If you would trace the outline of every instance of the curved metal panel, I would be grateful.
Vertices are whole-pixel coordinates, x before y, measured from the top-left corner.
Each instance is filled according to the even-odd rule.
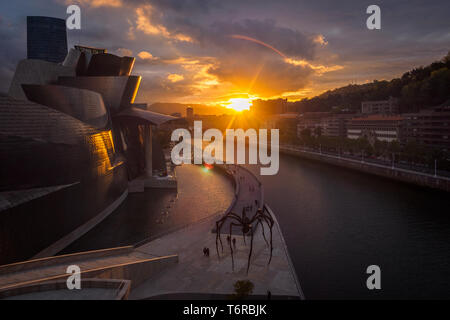
[[[10,86],[8,94],[12,97],[18,99],[27,99],[21,87],[22,84],[48,84],[55,83],[58,79],[59,76],[75,76],[75,67],[71,66],[65,66],[54,63],[41,60],[32,60],[26,59],[20,61],[18,64]]]
[[[0,96],[0,134],[7,136],[15,136],[58,144],[79,144],[85,136],[99,132],[95,128],[80,121],[69,115],[63,113],[56,110],[30,101],[14,99],[10,97]]]
[[[70,87],[55,85],[22,85],[25,93],[29,100],[55,109],[78,119],[97,128],[104,128],[108,122],[108,115],[101,96],[100,94],[92,91]]]
[[[141,76],[122,76],[114,77],[100,76],[96,77],[90,76],[85,76],[83,77],[59,77],[58,84],[60,85],[90,90],[101,94],[106,107],[113,113],[125,108],[130,104],[134,102],[134,98],[137,92],[140,82]]]
[[[114,117],[119,118],[132,118],[138,121],[149,123],[153,125],[159,125],[168,121],[180,119],[178,118],[158,113],[147,110],[131,107],[124,110],[119,113]]]
[[[87,71],[87,76],[127,76],[131,74],[132,69],[134,65],[135,58],[131,57],[120,57],[112,54],[104,53],[100,53],[98,54],[94,54],[91,59]]]
[[[62,64],[64,66],[71,67],[75,69],[77,77],[78,76],[82,76],[86,75],[86,73],[89,62],[91,55],[90,53],[81,51],[77,49],[73,48],[71,48],[64,61]]]
[[[128,79],[122,99],[121,104],[122,109],[129,106],[134,103],[141,80],[141,76],[130,76]]]
[[[10,98],[0,97],[0,161],[1,165],[0,176],[0,191],[42,187],[71,183],[90,177],[104,175],[116,165],[114,144],[110,130],[98,130],[56,110],[27,101],[18,101]]]

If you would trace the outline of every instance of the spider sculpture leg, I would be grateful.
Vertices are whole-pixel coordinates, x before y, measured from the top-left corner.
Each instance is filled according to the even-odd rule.
[[[217,221],[216,222],[216,248],[217,254],[220,260],[220,256],[218,248],[218,243],[220,243],[222,251],[223,254],[223,244],[221,238],[220,231],[227,218],[229,218],[238,222],[238,224],[242,224],[241,218],[236,214],[232,212],[229,212],[229,213]]]
[[[223,251],[223,246],[220,235],[221,219],[220,221],[216,221],[216,248],[217,254],[220,260],[220,257],[218,247],[219,240],[222,247],[222,253]]]
[[[272,229],[274,224],[274,221],[269,212],[267,209],[268,208],[264,205],[263,217],[268,221],[268,223],[270,230],[270,256],[268,264],[270,264],[270,263],[272,259],[273,243],[272,241],[273,237]],[[264,213],[267,212],[267,214]]]
[[[255,213],[250,220],[252,223],[259,215],[260,217],[263,213],[263,211],[261,209],[257,209]]]
[[[247,272],[247,276],[248,274],[250,263],[252,253],[253,245],[253,239],[254,233],[252,228],[250,225],[251,236],[250,245],[250,249],[248,259]]]
[[[270,227],[270,257],[268,263],[269,265],[272,259],[273,246],[272,237],[272,224]]]
[[[262,210],[258,209],[250,221],[252,224],[254,220],[258,220],[258,223],[262,225],[261,226],[264,240],[267,242],[266,243],[270,248],[270,255],[268,264],[270,264],[272,257],[273,250],[272,239],[272,231],[273,223],[274,223],[272,218],[267,210],[268,209],[264,206]],[[269,228],[270,232],[270,246],[266,239],[263,224],[263,222],[266,222]],[[266,210],[268,214],[264,214]]]
[[[231,242],[233,241],[230,241],[230,247],[232,262],[232,271],[234,271],[234,260],[232,244]],[[229,233],[230,237],[231,240],[232,232],[232,227],[235,226],[239,226],[239,224],[236,224],[232,222],[230,224],[230,229]]]
[[[269,244],[265,236],[265,233],[263,223],[262,218],[258,217],[258,219],[257,219],[259,224],[261,225],[262,233],[264,239],[267,246],[269,246]]]
[[[274,223],[274,222],[271,216],[270,215],[266,215],[264,211],[259,218],[262,219],[266,222],[269,227],[270,233],[270,255],[268,264],[270,264],[272,257],[273,250],[273,246],[272,235],[273,235],[272,230]]]
[[[224,217],[218,221],[218,229],[216,231],[217,235],[215,236],[218,237],[221,246],[222,254],[223,252],[223,243],[222,243],[220,231],[225,222],[225,221],[228,216],[228,215]]]
[[[243,207],[242,212],[242,224],[243,226],[245,222],[246,223],[245,219],[246,215],[246,207]],[[244,228],[243,227],[242,232],[244,243],[245,246],[246,244],[246,236],[244,232]]]

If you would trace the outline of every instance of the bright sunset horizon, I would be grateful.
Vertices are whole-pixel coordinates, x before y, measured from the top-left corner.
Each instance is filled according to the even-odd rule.
[[[69,47],[78,44],[104,47],[112,54],[136,57],[135,73],[143,76],[137,101],[151,104],[156,102],[211,105],[240,110],[241,106],[235,107],[231,99],[272,99],[281,98],[294,101],[313,97],[325,91],[353,83],[358,84],[397,77],[414,67],[428,64],[445,56],[448,49],[444,40],[448,38],[448,30],[444,27],[415,26],[414,20],[404,17],[427,16],[432,20],[442,19],[442,11],[425,8],[420,13],[417,7],[391,3],[384,4],[383,24],[389,32],[382,29],[373,32],[365,28],[364,4],[326,2],[288,1],[258,1],[258,7],[251,1],[183,1],[182,11],[175,1],[81,0],[77,1],[55,0],[52,5],[35,2],[24,5],[17,1],[10,7],[2,9],[1,22],[7,51],[1,59],[7,63],[0,71],[2,82],[1,92],[6,90],[17,61],[26,57],[22,43],[26,37],[23,17],[30,14],[62,17],[63,7],[70,3],[83,5],[82,30],[68,30]],[[433,50],[417,50],[418,42],[422,47],[431,46]]]

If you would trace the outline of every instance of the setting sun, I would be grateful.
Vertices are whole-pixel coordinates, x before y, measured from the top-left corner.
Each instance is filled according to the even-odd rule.
[[[245,98],[231,98],[233,99],[229,99],[229,103],[227,106],[227,108],[234,109],[235,111],[239,111],[250,110],[250,106],[252,105],[251,99]]]

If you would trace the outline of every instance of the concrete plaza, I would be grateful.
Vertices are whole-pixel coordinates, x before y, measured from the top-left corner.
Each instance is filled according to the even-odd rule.
[[[132,290],[129,299],[142,299],[167,294],[199,293],[206,294],[232,294],[234,290],[233,286],[236,281],[248,279],[254,284],[253,294],[266,295],[268,290],[274,295],[290,296],[303,298],[303,294],[290,261],[288,254],[278,223],[273,226],[273,257],[270,265],[268,265],[270,250],[263,238],[260,228],[256,229],[253,242],[253,250],[248,276],[246,272],[250,245],[250,237],[246,236],[246,245],[242,235],[233,234],[232,237],[236,239],[236,250],[234,250],[234,271],[232,271],[231,251],[226,239],[226,234],[222,234],[222,240],[224,247],[223,254],[219,245],[220,259],[216,254],[216,234],[212,232],[216,222],[223,214],[215,214],[201,221],[136,248],[137,251],[150,255],[159,256],[177,254],[179,258],[178,263],[150,278]],[[240,186],[238,195],[232,210],[240,215],[242,207],[254,203],[254,197],[260,197],[259,183],[253,175],[245,169],[239,168],[236,173]],[[210,248],[210,257],[204,256],[202,251],[204,247]],[[269,228],[265,226],[265,235],[269,236]]]

